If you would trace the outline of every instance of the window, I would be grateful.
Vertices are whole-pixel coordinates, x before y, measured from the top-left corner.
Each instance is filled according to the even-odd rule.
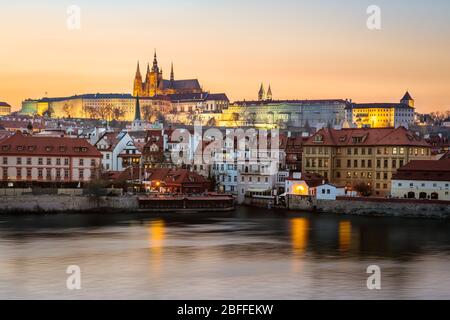
[[[3,157],[3,165],[7,165],[8,163],[8,158],[7,157]]]
[[[31,178],[32,174],[32,170],[28,168],[27,171],[27,177],[30,178]]]
[[[42,165],[43,163],[43,158],[38,158],[38,165]]]
[[[79,178],[82,179],[84,179],[84,170],[80,170],[79,174]]]
[[[79,164],[80,166],[84,166],[84,159],[79,159]]]
[[[31,165],[32,161],[31,158],[27,158],[27,162],[26,160],[27,165]]]
[[[17,157],[16,161],[17,165],[21,165],[22,163],[22,158],[21,157]]]
[[[396,159],[393,159],[392,162],[392,168],[395,168],[393,169],[397,168],[397,163]]]
[[[336,161],[336,167],[339,168],[341,167],[341,161],[342,160],[338,159]]]
[[[70,159],[66,158],[64,160],[64,165],[67,165],[65,166],[69,165],[69,160]]]
[[[3,179],[7,179],[8,177],[8,169],[7,168],[3,168],[2,172],[3,170]]]
[[[69,170],[64,170],[64,178],[69,178]]]
[[[388,160],[386,159],[384,159],[384,163],[383,167],[386,168],[388,168]]]
[[[94,167],[95,167],[96,163],[95,165],[95,159],[91,159],[91,166]]]
[[[61,165],[61,160],[62,159],[58,158],[56,160],[56,165]]]
[[[38,178],[43,178],[43,169],[38,169]]]
[[[381,160],[379,159],[377,159],[377,168],[381,168]]]
[[[46,176],[49,181],[51,178],[51,169],[46,169]]]
[[[351,168],[351,161],[349,158],[347,161],[347,168]]]
[[[49,165],[51,165],[52,164],[51,159],[52,158],[47,158],[46,160],[46,164]]]
[[[358,168],[358,160],[354,160],[354,168]]]
[[[16,175],[19,180],[22,176],[22,168],[17,168],[16,170],[17,174]]]
[[[367,166],[368,168],[372,168],[372,160],[369,159],[367,162]]]

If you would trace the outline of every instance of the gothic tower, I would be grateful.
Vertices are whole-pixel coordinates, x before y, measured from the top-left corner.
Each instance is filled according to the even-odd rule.
[[[258,101],[264,101],[265,99],[265,92],[262,82],[260,88],[258,95]]]
[[[151,74],[149,64],[147,64],[147,67],[145,81],[143,87],[143,96],[144,96],[148,97],[150,94],[150,80]]]
[[[133,90],[133,95],[136,96],[143,95],[142,89],[143,89],[142,77],[141,74],[139,65],[139,61],[138,60],[136,74],[135,76]]]
[[[156,50],[155,49],[153,64],[151,71],[149,75],[149,86],[148,84],[149,90],[148,95],[150,96],[154,96],[160,93],[160,84],[162,84],[162,70],[159,69],[156,52]]]
[[[273,97],[272,96],[272,92],[270,84],[269,83],[268,92],[267,90],[266,100],[271,101]]]

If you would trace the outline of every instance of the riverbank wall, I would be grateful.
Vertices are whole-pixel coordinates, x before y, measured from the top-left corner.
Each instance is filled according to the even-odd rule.
[[[292,210],[299,210],[319,212],[333,213],[355,215],[387,216],[408,217],[439,218],[450,219],[450,203],[445,201],[400,199],[370,198],[361,198],[339,197],[335,200],[318,200],[312,197],[297,196],[293,195],[287,195],[287,207]]]
[[[137,197],[133,196],[84,196],[80,195],[76,196],[68,195],[22,195],[20,196],[0,196],[0,213],[47,213],[95,211],[95,212],[128,211],[133,211],[139,208]]]

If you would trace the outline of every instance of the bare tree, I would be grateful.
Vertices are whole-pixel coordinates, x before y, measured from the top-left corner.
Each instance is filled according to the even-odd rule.
[[[125,115],[125,114],[124,110],[117,106],[112,108],[112,116],[114,120],[121,120]]]
[[[73,108],[73,106],[71,104],[67,103],[66,102],[63,106],[63,110],[67,118],[71,118],[71,112]]]

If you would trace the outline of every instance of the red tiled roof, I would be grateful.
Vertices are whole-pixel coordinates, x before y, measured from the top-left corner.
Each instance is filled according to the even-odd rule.
[[[84,139],[77,138],[55,137],[31,136],[26,136],[19,132],[4,140],[0,141],[0,153],[3,155],[31,155],[54,156],[68,156],[83,157],[87,156],[92,157],[102,157],[101,153]]]
[[[139,168],[134,168],[132,171],[130,167],[124,170],[117,179],[122,180],[131,180],[131,171],[133,174],[133,179],[135,180],[139,179],[139,173],[141,173],[143,179],[150,181],[160,181],[164,182],[168,185],[198,184],[209,183],[209,181],[199,174],[185,169],[156,168],[139,170]]]
[[[415,146],[430,147],[430,145],[422,138],[403,127],[399,127],[397,128],[357,128],[336,130],[336,129],[325,128],[320,130],[307,140],[303,145],[313,146],[311,145],[318,146],[322,145],[327,146],[352,146],[356,145],[377,146],[395,145],[402,146]]]
[[[392,180],[414,180],[437,181],[450,181],[450,159],[445,160],[417,160],[411,161],[403,167],[398,169],[397,173],[393,176]]]
[[[0,125],[5,128],[8,129],[22,129],[27,128],[30,122],[32,123],[33,129],[41,129],[39,130],[45,129],[45,125],[41,122],[28,121],[12,120],[0,120]]]

